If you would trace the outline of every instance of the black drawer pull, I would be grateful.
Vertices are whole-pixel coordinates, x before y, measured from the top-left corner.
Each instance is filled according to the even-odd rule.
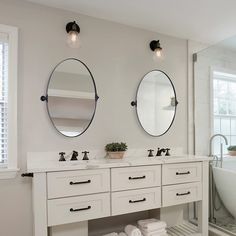
[[[191,194],[191,192],[189,191],[185,193],[176,193],[176,196],[182,196]]]
[[[76,182],[72,182],[71,180],[70,185],[74,185],[85,184],[91,183],[91,180],[87,180],[87,181]]]
[[[176,172],[176,175],[186,175],[190,174],[190,171],[186,171],[188,172]]]
[[[129,200],[129,203],[135,203],[142,202],[146,201],[146,198],[144,198],[140,200],[136,200],[132,201],[134,200]]]
[[[87,206],[89,207],[76,209],[70,208],[70,212],[74,212],[83,211],[91,209],[91,206]]]
[[[146,178],[145,174],[144,176],[136,177],[129,177],[129,180],[133,180],[144,179]]]

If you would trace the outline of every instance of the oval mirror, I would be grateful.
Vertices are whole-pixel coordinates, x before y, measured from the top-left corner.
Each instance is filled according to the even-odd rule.
[[[141,81],[138,87],[136,97],[136,102],[132,102],[132,105],[135,105],[139,122],[145,131],[149,134],[153,136],[160,136],[166,133],[170,128],[175,118],[177,103],[178,105],[175,89],[173,84],[169,77],[162,71],[158,70],[154,70],[146,74]]]
[[[76,137],[82,134],[87,130],[91,123],[95,114],[96,108],[97,99],[98,99],[95,82],[93,77],[89,69],[82,61],[73,58],[69,58],[59,63],[54,69],[50,76],[47,88],[47,93],[46,97],[44,97],[47,102],[47,107],[49,116],[54,126],[59,132],[65,136],[70,137]]]

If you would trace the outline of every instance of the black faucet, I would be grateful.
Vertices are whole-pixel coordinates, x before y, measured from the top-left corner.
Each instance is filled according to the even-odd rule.
[[[86,151],[81,152],[84,154],[82,161],[83,160],[89,160],[88,155],[86,155],[90,152]]]
[[[162,149],[158,148],[156,156],[162,156],[162,153],[167,151],[165,150],[167,149],[162,148],[160,148]]]
[[[59,153],[60,157],[59,161],[66,161],[65,156],[64,158],[65,152],[61,152]]]
[[[77,159],[78,155],[78,152],[77,151],[73,151],[72,154],[72,156],[70,160],[73,161],[79,160]]]

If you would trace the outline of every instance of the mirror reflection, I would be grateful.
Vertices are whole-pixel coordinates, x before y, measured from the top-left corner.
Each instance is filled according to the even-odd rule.
[[[86,65],[82,62],[76,59],[71,58],[63,61],[56,66],[49,80],[47,95],[48,97],[48,109],[49,115],[53,124],[58,131],[62,134],[69,137],[75,137],[81,135],[89,126],[93,119],[96,107],[96,99],[97,101],[96,88],[95,83],[91,73]]]
[[[172,124],[175,116],[177,102],[175,90],[171,81],[167,75],[163,72],[158,70],[153,71],[145,75],[140,84],[137,93],[137,113],[139,121],[141,125],[147,133],[153,136],[160,136],[167,132]]]

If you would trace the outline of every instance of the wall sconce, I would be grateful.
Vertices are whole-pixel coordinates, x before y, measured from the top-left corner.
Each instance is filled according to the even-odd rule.
[[[155,55],[160,58],[162,55],[162,48],[160,44],[160,41],[158,40],[154,40],[150,42],[150,48],[153,52],[154,50]]]
[[[78,24],[74,21],[73,22],[69,22],[66,26],[66,32],[68,33],[67,42],[70,47],[75,48],[79,47],[79,38],[80,28]]]

